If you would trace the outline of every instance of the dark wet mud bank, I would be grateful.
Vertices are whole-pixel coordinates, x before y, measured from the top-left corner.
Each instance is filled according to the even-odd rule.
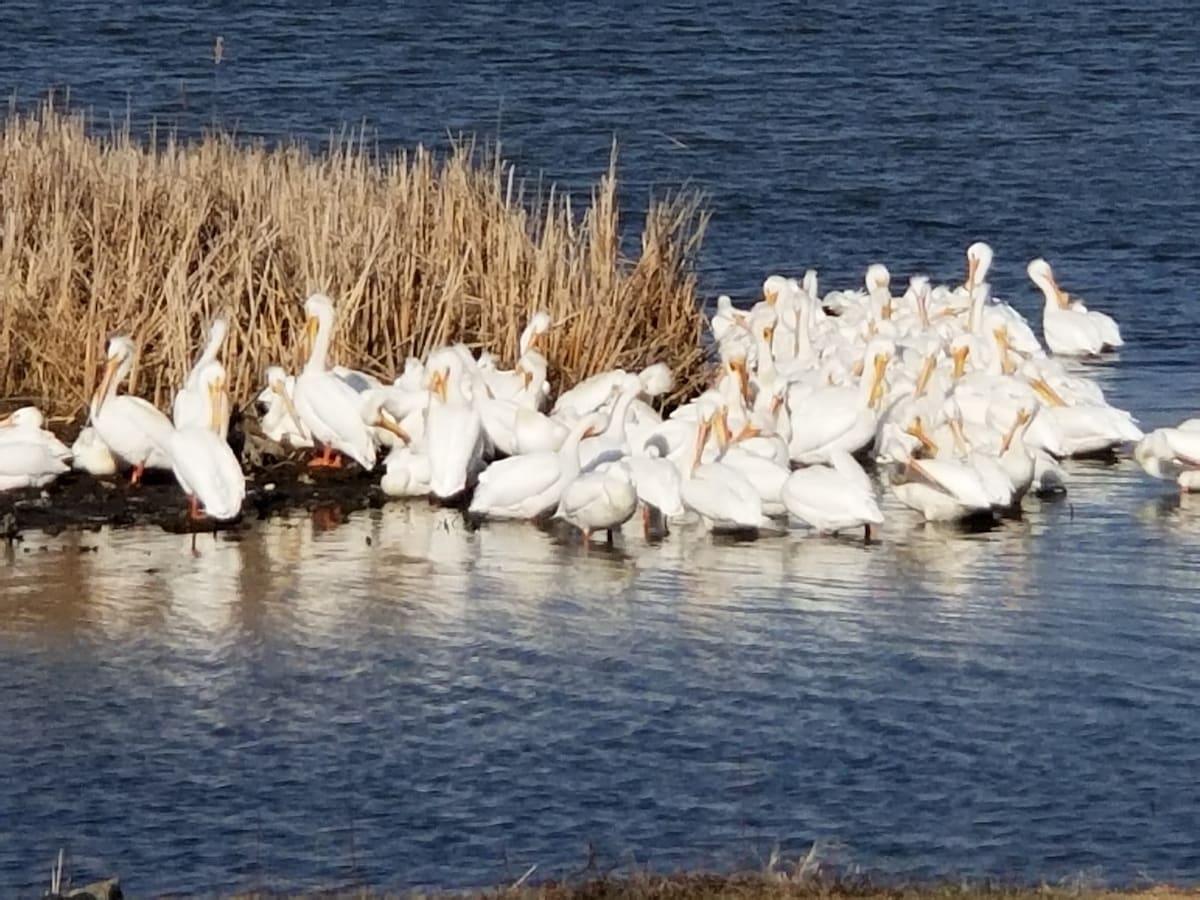
[[[387,498],[379,487],[378,476],[357,468],[309,470],[303,462],[284,461],[257,469],[248,478],[246,497],[240,518],[222,523],[209,518],[194,520],[189,516],[187,499],[170,472],[147,470],[140,485],[132,486],[124,475],[105,480],[80,472],[69,472],[46,487],[0,493],[0,537],[12,539],[29,530],[54,534],[70,529],[97,529],[104,526],[156,526],[173,533],[210,532],[236,530],[260,520],[305,511],[312,513],[315,520],[336,524],[353,511],[382,506]]]

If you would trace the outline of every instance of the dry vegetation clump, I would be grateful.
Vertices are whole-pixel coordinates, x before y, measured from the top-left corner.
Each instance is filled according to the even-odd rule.
[[[637,260],[622,259],[615,159],[579,213],[561,192],[529,189],[497,155],[462,143],[442,158],[423,148],[381,156],[351,138],[318,155],[300,146],[247,145],[219,133],[189,142],[155,134],[143,144],[126,129],[97,137],[82,116],[46,105],[27,115],[10,109],[0,137],[0,396],[29,398],[59,412],[77,410],[93,390],[106,336],[129,332],[142,346],[134,376],[137,392],[165,408],[190,363],[210,318],[224,313],[232,325],[224,354],[234,398],[247,403],[270,363],[294,364],[305,295],[322,289],[339,304],[334,360],[388,378],[402,370],[405,358],[452,340],[490,349],[507,365],[513,364],[519,335],[532,311],[545,308],[556,322],[545,342],[556,388],[615,365],[631,369],[662,359],[677,372],[673,399],[695,391],[707,374],[693,264],[708,217],[695,194],[682,193],[649,203]]]
[[[1013,886],[960,883],[938,883],[895,886],[821,879],[792,880],[760,873],[718,874],[689,873],[670,875],[639,874],[630,876],[603,877],[576,883],[559,883],[496,889],[479,892],[438,892],[376,893],[368,890],[319,892],[308,894],[280,894],[258,893],[238,895],[238,900],[278,900],[283,897],[331,900],[383,900],[387,898],[461,898],[472,897],[515,900],[687,900],[1196,900],[1200,891],[1164,885],[1129,891],[1079,886]]]

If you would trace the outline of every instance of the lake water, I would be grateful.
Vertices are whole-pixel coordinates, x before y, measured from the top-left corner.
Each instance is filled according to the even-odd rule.
[[[325,531],[310,520],[276,524],[190,550],[185,538],[135,531],[29,539],[0,566],[0,888],[36,895],[60,845],[77,877],[119,873],[133,893],[358,883],[455,886],[573,873],[593,854],[597,868],[761,865],[776,844],[793,860],[818,841],[821,858],[891,876],[973,875],[1023,879],[1200,880],[1196,775],[1200,754],[1200,606],[1194,566],[1200,544],[1200,505],[1124,463],[1071,465],[1067,500],[1028,503],[1025,519],[976,535],[921,527],[890,500],[880,544],[789,537],[734,545],[683,532],[649,548],[631,533],[617,552],[583,551],[527,526],[464,531],[454,513],[398,504]],[[363,121],[381,145],[444,144],[453,131],[497,137],[522,170],[582,188],[602,171],[615,136],[630,203],[686,182],[707,191],[715,213],[702,264],[702,291],[752,298],[766,273],[818,267],[825,288],[856,283],[868,262],[961,278],[963,247],[982,237],[996,248],[995,291],[1032,316],[1041,301],[1023,275],[1029,257],[1045,254],[1069,289],[1117,316],[1129,344],[1117,364],[1094,368],[1112,399],[1155,427],[1194,412],[1199,379],[1200,27],[1190,4],[1101,2],[1059,15],[1044,4],[964,5],[921,0],[887,13],[868,3],[774,4],[759,10],[713,0],[699,4],[459,4],[454,11],[411,5],[6,3],[0,32],[0,87],[27,103],[57,85],[99,117],[164,122],[192,134],[216,121],[245,135],[312,139]],[[214,67],[211,46],[220,34],[226,56]]]

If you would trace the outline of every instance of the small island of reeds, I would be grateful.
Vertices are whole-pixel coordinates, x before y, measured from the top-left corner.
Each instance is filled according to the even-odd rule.
[[[694,393],[707,374],[694,262],[708,217],[697,194],[686,191],[648,201],[636,258],[624,258],[615,155],[583,204],[551,187],[531,187],[495,152],[465,140],[441,154],[422,148],[382,154],[358,138],[335,140],[319,153],[298,142],[270,145],[216,132],[189,141],[162,134],[135,135],[129,127],[99,130],[83,115],[45,104],[24,113],[10,106],[0,139],[0,396],[32,401],[57,414],[78,412],[94,389],[107,337],[116,331],[135,335],[142,348],[133,377],[137,392],[161,407],[169,403],[209,319],[219,314],[229,319],[228,386],[234,398],[254,397],[268,365],[292,358],[304,320],[302,300],[316,289],[338,298],[339,320],[333,351],[340,361],[381,374],[400,372],[406,358],[455,340],[513,362],[520,332],[534,310],[547,310],[556,323],[544,342],[555,378],[572,384],[597,371],[665,360],[675,373],[674,398]]]

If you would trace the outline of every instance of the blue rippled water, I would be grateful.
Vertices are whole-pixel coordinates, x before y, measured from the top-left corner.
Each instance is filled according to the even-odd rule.
[[[139,532],[47,539],[12,549],[0,571],[0,888],[33,896],[61,845],[79,877],[119,872],[134,895],[273,885],[471,885],[576,871],[593,851],[597,866],[758,866],[776,844],[793,860],[818,841],[822,858],[892,876],[978,875],[1029,879],[1200,879],[1195,823],[1200,714],[1195,575],[1200,509],[1122,464],[1072,464],[1068,500],[1031,506],[1025,519],[981,536],[922,529],[894,505],[879,546],[790,538],[746,547],[677,534],[660,546],[584,556],[533,530],[496,527],[468,535],[449,514],[400,505],[323,534],[306,521],[260,529],[192,556],[175,537]],[[215,123],[247,135],[312,139],[363,123],[381,145],[444,144],[460,130],[498,139],[523,171],[583,188],[604,169],[615,137],[630,204],[685,183],[706,191],[715,214],[702,260],[702,291],[752,298],[766,273],[818,267],[825,287],[856,284],[869,261],[946,278],[961,272],[963,247],[982,237],[996,247],[995,290],[1034,317],[1039,299],[1023,275],[1029,257],[1045,254],[1069,289],[1119,318],[1129,344],[1117,363],[1095,368],[1111,398],[1154,427],[1196,410],[1199,254],[1200,22],[1189,4],[958,4],[921,0],[890,10],[863,2],[738,5],[713,1],[646,8],[600,3],[329,4],[7,3],[0,15],[0,87],[24,104],[60,87],[99,119],[156,120],[193,134]]]

